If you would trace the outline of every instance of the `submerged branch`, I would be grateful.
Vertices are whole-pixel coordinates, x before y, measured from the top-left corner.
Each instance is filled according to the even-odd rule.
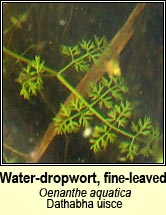
[[[115,56],[108,56],[108,52],[104,51],[99,60],[100,60],[100,64],[96,65],[93,65],[89,73],[86,74],[77,86],[75,90],[83,96],[86,96],[88,89],[89,85],[89,81],[93,81],[95,83],[100,80],[105,72],[106,72],[103,65],[109,59],[110,60],[114,58],[119,56],[133,35],[135,31],[135,25],[138,18],[141,13],[144,9],[147,4],[148,3],[138,3],[134,10],[132,12],[127,20],[120,30],[119,30],[109,44],[109,48],[111,48],[114,52]],[[39,161],[45,152],[52,141],[56,136],[56,129],[54,125],[54,122],[51,122],[47,130],[41,140],[36,146],[34,150],[30,153],[30,157],[27,161],[27,163],[35,163]],[[74,95],[70,94],[65,103],[65,105],[71,101],[72,98],[73,100]]]

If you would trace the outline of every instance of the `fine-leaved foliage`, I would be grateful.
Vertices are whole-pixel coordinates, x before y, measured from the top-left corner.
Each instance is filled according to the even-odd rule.
[[[117,155],[126,160],[133,161],[136,156],[141,155],[145,157],[152,156],[160,137],[159,129],[154,126],[150,117],[139,118],[138,121],[133,121],[132,117],[133,109],[132,103],[127,100],[127,96],[128,90],[123,78],[120,76],[105,76],[97,83],[90,82],[90,89],[86,101],[67,81],[63,76],[64,71],[65,73],[70,67],[77,72],[88,72],[91,66],[98,63],[99,57],[106,48],[107,44],[105,37],[99,38],[95,36],[93,41],[89,41],[83,40],[74,46],[61,45],[61,54],[69,60],[68,64],[59,70],[55,72],[47,67],[44,66],[44,62],[37,56],[21,71],[17,80],[21,85],[21,89],[20,94],[26,99],[30,99],[31,96],[36,96],[38,92],[43,89],[43,79],[45,75],[57,77],[59,81],[75,95],[75,99],[71,100],[67,105],[61,104],[59,113],[53,118],[56,131],[59,135],[77,132],[86,127],[93,125],[93,131],[89,139],[90,149],[95,153],[97,153],[104,149],[110,144],[114,148],[119,150]]]
[[[35,56],[35,59],[30,62],[26,67],[25,66],[19,75],[19,76],[16,81],[20,83],[22,87],[20,93],[24,98],[29,100],[32,95],[34,95],[36,96],[39,90],[40,91],[42,89],[43,85],[42,74],[44,71],[44,61],[41,62],[41,60],[39,56]]]
[[[139,118],[137,122],[132,121],[132,112],[133,108],[131,103],[126,99],[125,95],[128,91],[126,86],[122,77],[114,77],[110,80],[104,76],[98,84],[91,83],[91,88],[89,92],[89,102],[91,109],[84,104],[81,100],[77,99],[72,100],[70,104],[66,106],[62,105],[61,111],[54,119],[55,126],[58,134],[69,133],[77,132],[84,127],[87,127],[92,124],[95,119],[96,125],[94,128],[91,137],[89,140],[90,145],[90,149],[95,153],[97,153],[108,146],[108,144],[118,144],[120,157],[121,156],[131,161],[138,155],[141,155],[147,157],[154,154],[153,148],[159,139],[160,134],[158,129],[153,126],[150,117]],[[96,117],[96,116],[93,110],[97,111],[100,115],[100,118]]]

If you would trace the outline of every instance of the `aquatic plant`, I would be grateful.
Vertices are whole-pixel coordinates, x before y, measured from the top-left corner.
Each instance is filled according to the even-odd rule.
[[[96,125],[95,125],[90,140],[89,138],[90,148],[95,153],[99,152],[110,144],[115,145],[119,147],[120,158],[125,158],[131,161],[138,155],[141,155],[145,157],[153,156],[154,150],[153,152],[154,145],[158,144],[159,139],[160,135],[159,129],[154,127],[150,118],[145,116],[143,119],[139,118],[137,122],[132,121],[132,112],[133,108],[131,103],[124,97],[127,92],[127,88],[122,77],[112,77],[110,80],[104,76],[98,84],[91,83],[91,87],[88,96],[89,96],[88,105],[87,105],[81,100],[77,98],[72,100],[68,105],[61,104],[61,110],[59,114],[53,119],[55,123],[56,130],[58,134],[63,134],[77,132],[81,129],[85,127],[85,128],[93,124],[94,119]]]
[[[152,156],[153,158],[155,148],[159,141],[160,137],[159,129],[154,126],[150,117],[139,118],[137,122],[132,119],[133,110],[134,108],[131,102],[127,100],[127,96],[128,90],[124,80],[121,76],[121,72],[119,64],[115,57],[111,65],[111,74],[108,70],[109,75],[104,75],[103,77],[98,83],[90,82],[89,87],[88,95],[86,99],[64,78],[63,74],[71,68],[77,72],[88,72],[92,65],[96,64],[100,65],[102,63],[98,60],[103,50],[108,49],[106,53],[110,54],[113,53],[111,49],[107,48],[107,42],[104,37],[100,38],[95,36],[93,41],[89,41],[83,40],[75,46],[71,46],[61,45],[61,54],[68,58],[69,62],[58,71],[53,70],[45,66],[43,61],[39,58],[41,57],[36,55],[34,60],[27,59],[11,51],[4,47],[3,49],[5,53],[28,64],[21,71],[17,80],[21,86],[20,94],[26,99],[30,100],[31,96],[35,96],[44,88],[43,83],[44,77],[55,77],[69,90],[73,93],[74,97],[68,104],[62,104],[59,112],[53,119],[56,131],[59,135],[77,132],[93,124],[94,128],[89,140],[90,148],[94,153],[98,153],[111,144],[113,148],[118,148],[117,156],[121,159],[132,161],[139,155],[146,157]]]
[[[5,29],[3,33],[6,34],[10,32],[13,28],[20,29],[22,28],[22,24],[26,22],[28,18],[29,13],[28,12],[24,12],[26,13],[20,14],[20,15],[16,17],[17,16],[12,16],[10,19],[11,24],[12,24],[11,26]]]
[[[40,62],[40,58],[39,56],[35,56],[35,59],[31,61],[31,63],[26,66],[28,67],[24,67],[22,71],[19,75],[18,80],[17,78],[18,83],[20,83],[22,87],[20,93],[20,95],[23,95],[24,99],[30,99],[30,95],[37,95],[37,92],[41,90],[43,85],[42,77],[44,62]]]

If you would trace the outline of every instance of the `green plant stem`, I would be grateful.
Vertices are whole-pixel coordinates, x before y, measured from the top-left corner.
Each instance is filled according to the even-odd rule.
[[[61,74],[54,70],[44,65],[43,70],[49,73],[54,77],[58,79],[63,85],[79,99],[83,102],[90,111],[99,119],[109,127],[118,133],[119,133],[131,139],[133,139],[133,135],[116,127],[112,125],[98,112],[77,92],[64,78]],[[5,53],[13,58],[14,58],[18,60],[22,61],[28,64],[32,63],[30,62],[32,61],[10,50],[5,47],[3,47],[3,49],[4,53]],[[142,140],[138,140],[141,141],[142,143]]]
[[[74,88],[59,74],[57,74],[57,77],[60,82],[67,88],[79,99],[83,102],[86,106],[94,115],[108,126],[117,132],[132,139],[133,137],[133,135],[132,135],[127,132],[121,130],[117,128],[112,125],[98,112],[90,105],[89,104]]]
[[[101,51],[101,48],[98,48],[90,52],[89,51],[83,55],[79,57],[76,59],[75,60],[73,56],[72,59],[71,63],[68,64],[59,71],[58,74],[61,74],[68,69],[78,62],[85,58],[86,58],[90,55],[95,53],[96,52]]]

